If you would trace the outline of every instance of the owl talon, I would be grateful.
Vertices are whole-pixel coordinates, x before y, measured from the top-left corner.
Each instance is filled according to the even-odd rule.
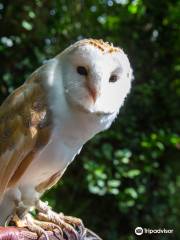
[[[61,213],[58,215],[61,216],[62,214],[62,220],[63,218],[65,222],[69,224],[74,226],[74,227],[78,229],[80,236],[86,235],[85,234],[85,228],[83,223],[81,219],[75,217],[69,216],[65,216]]]
[[[86,238],[89,240],[104,240],[101,238],[96,234],[92,231],[90,229],[86,228]]]
[[[80,237],[78,232],[73,228],[74,227],[64,221],[59,215],[59,214],[56,213],[52,211],[49,211],[48,214],[40,213],[37,215],[38,220],[43,221],[49,222],[59,226],[62,230],[63,234],[64,232],[65,234],[68,238],[68,239],[72,239],[79,240],[79,236]]]
[[[57,225],[53,223],[49,222],[41,221],[37,220],[33,221],[39,226],[46,231],[50,231],[54,232],[55,229],[57,229],[59,234],[62,236],[63,236],[63,232],[61,228]]]
[[[81,219],[74,217],[69,216],[65,216],[63,213],[59,213],[59,214],[55,212],[54,213],[49,205],[48,207],[48,204],[41,201],[38,201],[36,205],[37,209],[38,209],[39,213],[45,213],[43,214],[53,217],[61,219],[59,220],[63,220],[67,223],[72,225],[76,227],[83,228],[83,229],[85,228],[83,223]]]
[[[27,228],[33,233],[38,235],[39,238],[42,235],[44,235],[46,240],[49,240],[48,233],[49,232],[53,233],[59,240],[70,240],[68,239],[75,240],[103,240],[90,230],[84,227],[83,223],[80,219],[69,216],[64,216],[62,213],[58,214],[50,210],[49,210],[48,214],[40,213],[37,216],[37,220],[33,218],[30,214],[26,214],[23,219],[20,219],[16,214],[13,218],[13,221],[17,227],[23,228]],[[59,231],[54,231],[57,229]]]
[[[12,222],[14,222],[16,226],[20,228],[27,227],[27,223],[24,218],[23,220],[19,218],[17,214],[15,214],[12,219]]]
[[[52,211],[48,204],[41,201],[38,201],[36,205],[37,208],[39,212],[38,217],[38,218],[40,221],[44,221],[51,222],[61,227],[63,231],[67,235],[71,234],[70,235],[72,239],[72,235],[76,238],[74,239],[79,239],[84,233],[84,226],[81,220],[80,219],[67,216],[67,217],[62,213],[59,214]],[[73,227],[77,227],[79,231],[79,233],[75,228]]]
[[[37,209],[39,212],[37,216],[38,220],[41,222],[48,222],[49,224],[53,223],[56,227],[58,225],[60,228],[63,234],[64,237],[64,234],[67,238],[68,239],[83,240],[87,239],[88,240],[103,240],[93,232],[85,227],[81,219],[69,216],[65,216],[63,213],[59,213],[53,212],[49,206],[45,203],[41,201],[38,201],[37,205]]]
[[[20,219],[16,214],[13,218],[13,221],[17,227],[22,228],[28,228],[31,232],[36,233],[39,238],[42,235],[44,235],[46,240],[50,240],[47,233],[46,232],[41,226],[41,224],[38,224],[38,221],[34,220],[32,216],[30,214],[26,214],[23,219]]]

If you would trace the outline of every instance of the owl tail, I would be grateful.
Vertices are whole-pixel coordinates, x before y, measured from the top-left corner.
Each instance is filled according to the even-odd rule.
[[[15,209],[15,203],[13,198],[9,196],[6,196],[6,194],[2,200],[1,199],[0,206],[0,226],[5,226],[5,225],[9,218],[13,213]]]

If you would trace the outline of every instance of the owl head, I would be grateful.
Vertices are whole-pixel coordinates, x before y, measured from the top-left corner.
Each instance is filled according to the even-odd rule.
[[[60,59],[62,77],[62,81],[66,99],[69,104],[78,107],[78,109],[91,113],[104,115],[117,113],[122,105],[126,96],[130,90],[132,77],[132,70],[128,58],[122,49],[121,49],[101,40],[86,39],[77,42],[68,48],[58,56],[56,57]]]

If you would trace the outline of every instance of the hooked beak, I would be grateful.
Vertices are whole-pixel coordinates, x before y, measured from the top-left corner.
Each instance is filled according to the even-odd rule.
[[[100,87],[96,86],[96,87],[89,84],[88,83],[87,88],[89,92],[89,96],[90,95],[94,103],[96,102],[98,97],[99,97],[101,93],[100,92]]]

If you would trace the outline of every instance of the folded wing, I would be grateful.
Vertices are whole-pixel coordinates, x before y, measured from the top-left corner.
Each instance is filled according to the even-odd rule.
[[[2,198],[5,191],[10,187],[16,185],[18,181],[27,169],[30,164],[33,160],[38,151],[44,147],[49,140],[51,125],[51,115],[48,109],[46,96],[45,91],[38,81],[36,82],[32,82],[26,83],[19,88],[10,95],[0,107],[0,199]]]

